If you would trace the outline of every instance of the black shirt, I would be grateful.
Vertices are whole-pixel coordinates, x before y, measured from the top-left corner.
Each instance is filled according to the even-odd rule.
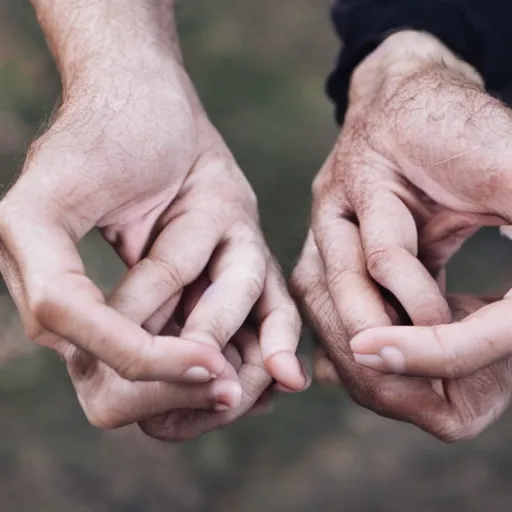
[[[336,0],[332,10],[332,17],[337,32],[344,44],[336,66],[327,83],[327,93],[336,104],[336,118],[341,124],[347,107],[348,88],[351,74],[355,67],[391,33],[404,29],[413,29],[428,32],[440,39],[445,45],[478,70],[484,78],[487,90],[506,102],[510,100],[508,92],[512,87],[512,0]]]

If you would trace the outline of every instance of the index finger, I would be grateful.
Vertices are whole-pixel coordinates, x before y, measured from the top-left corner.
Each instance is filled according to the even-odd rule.
[[[397,195],[387,190],[381,191],[376,189],[358,205],[357,211],[360,224],[361,237],[365,252],[368,270],[372,278],[396,297],[415,325],[430,325],[451,321],[451,312],[435,280],[417,257],[418,250],[417,229],[413,216],[407,207]],[[369,193],[371,189],[370,185],[366,185]]]

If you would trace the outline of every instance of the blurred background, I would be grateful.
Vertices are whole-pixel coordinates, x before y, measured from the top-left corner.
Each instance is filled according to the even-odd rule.
[[[512,445],[510,441],[512,414],[507,415],[475,441],[455,446],[445,446],[411,427],[380,418],[352,404],[343,391],[314,388],[300,396],[280,397],[271,416],[246,418],[230,428],[185,445],[164,444],[147,439],[134,427],[106,433],[90,427],[82,414],[62,364],[54,356],[24,340],[19,320],[4,285],[0,282],[0,510],[4,512],[104,512],[158,512],[259,512],[362,511],[470,512],[493,508],[507,510],[512,505]],[[310,202],[310,183],[337,136],[331,108],[323,93],[323,83],[333,64],[338,47],[329,23],[328,0],[214,0],[189,0],[179,5],[179,25],[187,67],[215,124],[219,127],[259,195],[264,229],[277,256],[289,273],[304,238]],[[0,187],[7,188],[18,171],[24,152],[38,127],[50,112],[59,92],[58,79],[28,1],[0,0]],[[512,244],[488,229],[472,239],[450,265],[449,288],[459,291],[504,291],[512,285]],[[124,270],[97,234],[82,241],[81,248],[92,279],[108,291]],[[304,351],[311,342],[305,334]]]

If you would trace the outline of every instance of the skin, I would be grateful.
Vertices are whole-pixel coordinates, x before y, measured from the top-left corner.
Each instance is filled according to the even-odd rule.
[[[440,386],[434,380],[433,387],[441,395],[434,415],[438,418],[439,424],[437,432],[438,437],[447,442],[473,438],[498,419],[510,404],[512,397],[512,358],[509,357],[478,371],[470,376],[462,378],[443,379]],[[460,321],[489,304],[489,299],[460,295],[448,295],[447,300],[454,319]],[[314,376],[320,383],[338,386],[343,385],[335,368],[322,349],[318,349],[315,355],[314,370]]]
[[[434,393],[429,379],[411,379],[404,375],[450,379],[467,376],[494,363],[508,360],[512,346],[511,308],[508,297],[477,310],[462,321],[452,322],[452,313],[444,295],[445,263],[482,225],[512,225],[512,212],[509,198],[512,185],[512,116],[510,110],[486,93],[480,75],[430,35],[407,30],[391,35],[358,66],[352,77],[347,115],[339,139],[313,184],[313,202],[310,232],[292,280],[295,295],[349,393],[358,402],[380,414],[413,423],[445,441],[469,437],[480,429],[469,430],[465,422],[455,422],[439,393]],[[405,317],[413,326],[393,327]],[[434,381],[434,387],[441,392],[440,381]]]
[[[82,407],[92,424],[106,429],[141,421],[145,432],[163,439],[184,440],[230,422],[252,408],[274,379],[288,390],[297,391],[307,387],[307,379],[295,354],[301,327],[298,312],[287,291],[286,284],[260,229],[256,196],[220,135],[208,120],[183,66],[174,24],[173,1],[139,0],[127,4],[124,0],[33,0],[33,5],[61,73],[63,101],[46,131],[31,145],[20,177],[0,203],[1,271],[20,312],[28,336],[37,343],[52,348],[64,359]],[[93,228],[97,227],[130,269],[110,296],[106,296],[89,280],[75,245]],[[194,307],[186,309],[186,296],[195,292]],[[187,414],[172,412],[185,408],[194,412]]]

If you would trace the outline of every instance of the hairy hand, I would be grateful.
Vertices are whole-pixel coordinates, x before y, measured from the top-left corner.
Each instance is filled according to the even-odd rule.
[[[507,300],[482,309],[461,323],[451,323],[452,315],[444,297],[445,263],[481,225],[512,225],[512,212],[509,199],[512,182],[510,167],[512,148],[512,116],[510,110],[484,92],[480,77],[471,67],[458,59],[436,39],[426,34],[404,31],[391,36],[355,70],[351,81],[349,109],[338,142],[314,182],[311,237],[317,249],[322,278],[344,331],[353,342],[357,360],[374,369],[384,369],[386,365],[377,356],[384,345],[404,348],[408,361],[405,370],[409,373],[436,376],[455,375],[443,366],[442,348],[446,349],[444,360],[449,359],[465,375],[509,355],[512,349],[509,304]],[[385,294],[397,300],[415,326],[445,325],[435,330],[424,327],[394,327]],[[431,371],[425,372],[411,358],[413,353],[430,357]],[[312,293],[300,281],[303,273],[297,272],[295,281],[301,295]],[[310,314],[317,325],[322,311],[313,309]],[[440,343],[433,343],[434,335],[441,335]]]
[[[231,418],[240,413],[246,385],[226,356],[226,346],[250,317],[252,343],[236,342],[242,360],[253,364],[256,339],[267,371],[258,371],[259,381],[252,387],[264,391],[272,377],[289,389],[301,390],[307,383],[295,354],[300,332],[300,320],[279,269],[269,251],[259,225],[257,204],[253,191],[218,133],[209,123],[182,68],[164,60],[156,73],[114,69],[99,82],[82,77],[74,79],[51,126],[31,147],[21,176],[0,204],[1,269],[31,340],[54,349],[64,357],[85,411],[92,423],[110,427],[140,420],[178,408],[230,410]],[[108,299],[87,277],[75,244],[96,225],[130,269]],[[185,289],[204,275],[209,284],[179,329],[169,329]]]
[[[319,382],[343,386],[355,402],[383,416],[410,423],[446,442],[458,441],[474,437],[497,419],[509,405],[512,394],[512,367],[510,356],[466,378],[433,379],[384,374],[356,363],[349,345],[350,337],[342,323],[328,289],[320,254],[310,233],[295,273],[293,283],[304,313],[323,348],[317,347],[315,355],[315,376]],[[489,300],[466,296],[448,296],[447,303],[456,322],[488,305]],[[405,319],[390,303],[386,301],[386,309],[393,323],[398,324]]]

